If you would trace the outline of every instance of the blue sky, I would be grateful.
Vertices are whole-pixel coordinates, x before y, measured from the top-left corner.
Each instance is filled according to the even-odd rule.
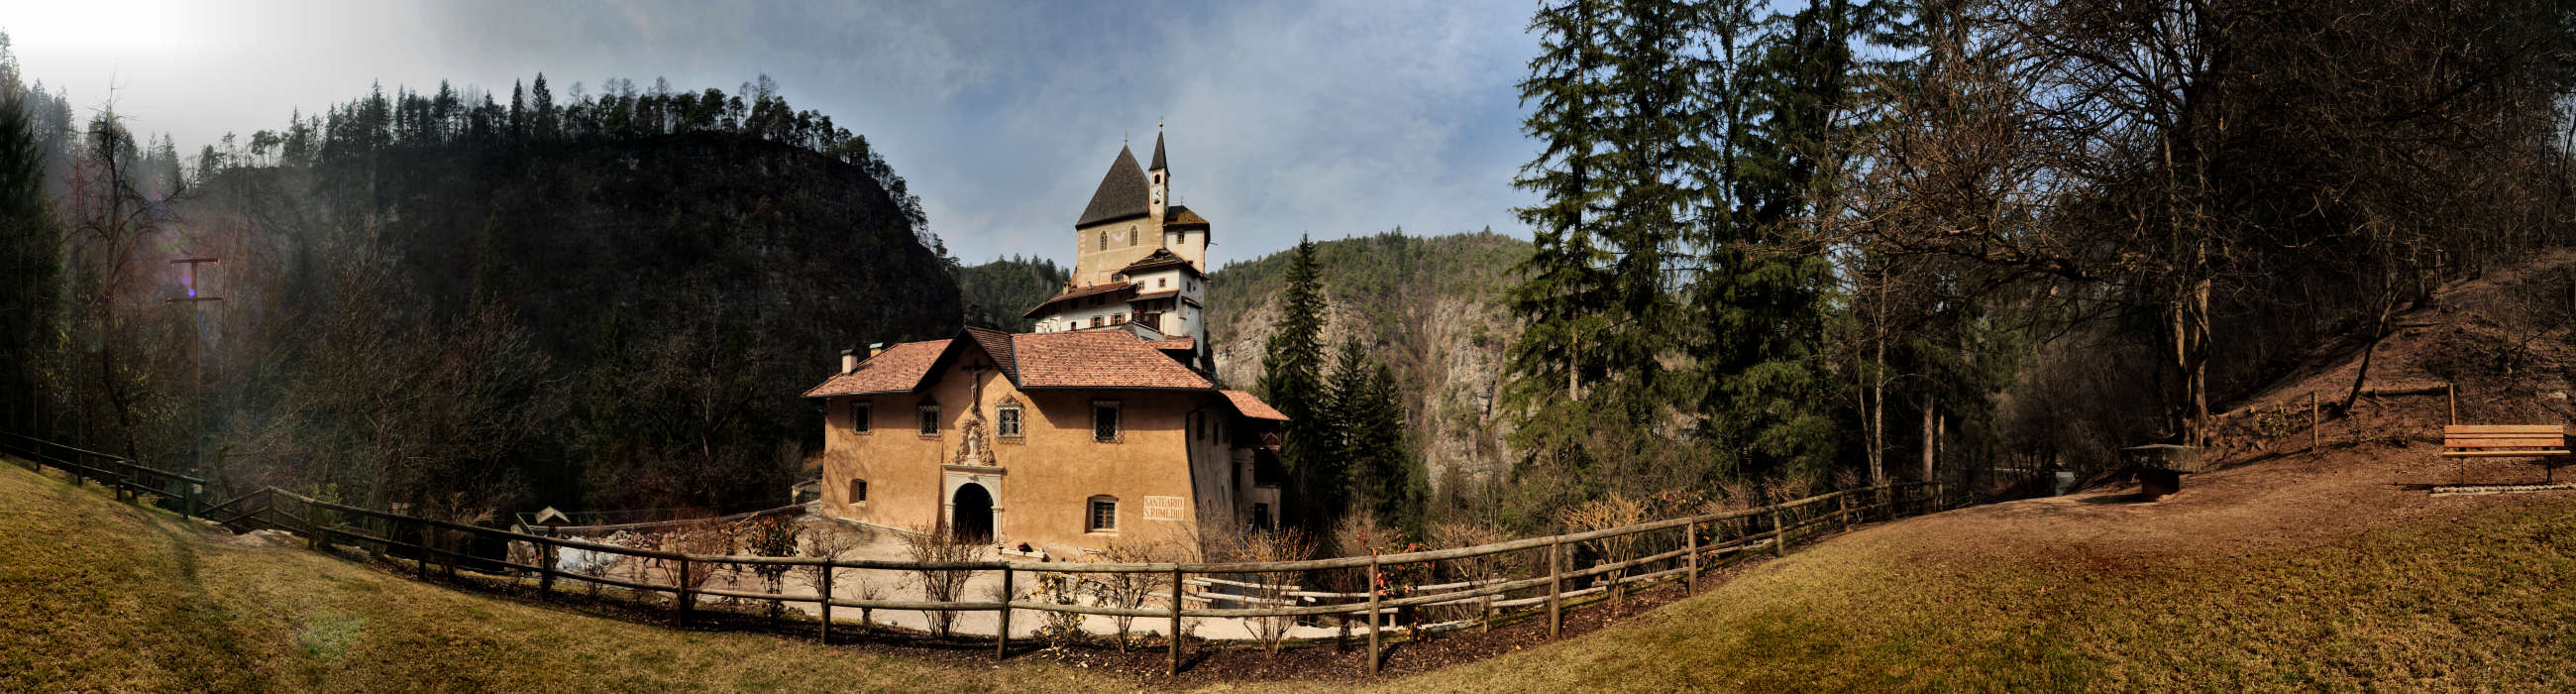
[[[1535,2],[971,2],[837,3],[705,2],[127,3],[94,1],[14,7],[0,16],[29,77],[63,89],[83,109],[103,104],[113,84],[117,108],[143,130],[172,133],[186,153],[227,133],[279,128],[293,108],[311,112],[364,93],[371,82],[434,89],[438,79],[500,91],[542,70],[557,90],[623,77],[644,85],[664,76],[677,88],[734,90],[763,72],[777,80],[790,100],[870,138],[922,198],[934,229],[969,263],[1012,252],[1070,260],[1071,225],[1125,138],[1146,158],[1158,122],[1165,123],[1176,195],[1215,223],[1214,263],[1253,258],[1291,245],[1302,232],[1329,239],[1401,227],[1415,234],[1492,229],[1525,235],[1509,209],[1531,199],[1508,184],[1537,147],[1520,134],[1517,88],[1536,41],[1523,32]]]

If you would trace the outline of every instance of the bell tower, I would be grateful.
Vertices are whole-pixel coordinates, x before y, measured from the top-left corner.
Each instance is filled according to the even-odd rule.
[[[1149,201],[1149,215],[1158,229],[1166,220],[1166,211],[1169,205],[1169,195],[1170,183],[1164,142],[1159,123],[1157,137],[1148,171]]]

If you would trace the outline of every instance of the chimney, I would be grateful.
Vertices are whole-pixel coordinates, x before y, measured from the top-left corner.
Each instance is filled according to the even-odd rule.
[[[868,356],[872,358],[880,354],[885,350],[887,343],[878,342],[870,344],[868,350]]]
[[[846,349],[841,351],[841,367],[839,373],[846,374],[854,371],[859,361],[859,359],[854,349]]]

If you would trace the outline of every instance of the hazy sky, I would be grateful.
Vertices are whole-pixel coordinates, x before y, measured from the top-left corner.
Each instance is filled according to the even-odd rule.
[[[576,81],[592,88],[608,78],[669,78],[676,89],[735,89],[763,72],[777,80],[793,105],[830,114],[837,124],[867,136],[922,198],[934,229],[969,263],[1015,252],[1070,260],[1071,227],[1125,137],[1147,158],[1158,121],[1165,123],[1175,194],[1214,223],[1213,262],[1248,259],[1292,244],[1301,232],[1331,239],[1401,226],[1410,232],[1525,231],[1508,210],[1530,199],[1508,183],[1536,147],[1521,135],[1516,87],[1536,42],[1523,32],[1535,1],[1164,3],[1149,2],[623,3],[473,2],[87,2],[9,3],[0,20],[28,74],[88,110],[105,102],[112,84],[117,108],[141,130],[172,133],[184,154],[231,132],[280,129],[293,108],[309,113],[365,94],[373,81],[434,91],[440,79],[506,94],[511,82],[543,71],[560,98]]]

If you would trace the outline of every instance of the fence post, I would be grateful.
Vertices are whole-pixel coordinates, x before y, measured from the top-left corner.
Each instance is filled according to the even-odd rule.
[[[1779,504],[1774,504],[1770,514],[1774,523],[1774,539],[1775,557],[1785,557],[1788,538],[1788,529],[1783,520],[1783,514]]]
[[[1169,649],[1169,673],[1176,676],[1181,663],[1182,635],[1182,618],[1184,581],[1185,577],[1183,571],[1176,567],[1172,572],[1171,617],[1171,633]]]
[[[428,531],[425,525],[415,520],[409,523],[414,531],[411,535],[411,541],[415,549],[416,557],[416,574],[419,579],[426,580],[429,574],[429,556],[427,535]]]
[[[323,516],[327,511],[307,501],[305,508],[308,524],[313,532],[312,543],[312,548],[317,551],[328,552],[331,544],[328,535],[329,524]]]
[[[1549,594],[1547,603],[1550,639],[1557,638],[1561,632],[1561,625],[1562,551],[1561,535],[1551,537],[1551,543],[1549,547]]]
[[[557,559],[557,547],[550,542],[538,542],[538,560],[540,571],[540,593],[550,593],[555,580],[555,574]]]
[[[997,639],[996,658],[1006,658],[1011,625],[1011,604],[1013,596],[1013,572],[1006,562],[1002,571],[1001,593],[1003,605],[999,612],[999,627],[997,631]]]
[[[826,557],[821,569],[821,578],[818,596],[819,602],[819,613],[818,642],[829,644],[831,621],[831,600],[833,596],[832,584],[834,569],[830,558]]]
[[[691,597],[688,590],[689,579],[691,574],[691,563],[685,554],[678,561],[678,571],[675,578],[674,593],[675,593],[674,606],[675,621],[678,626],[685,627],[687,623]]]
[[[447,579],[453,580],[456,576],[456,565],[459,552],[448,552],[442,549],[444,573]],[[436,530],[437,544],[443,544],[446,538],[452,536],[456,532],[442,527]]]
[[[1368,579],[1368,651],[1365,671],[1368,676],[1377,676],[1380,666],[1379,659],[1382,652],[1381,642],[1380,609],[1382,591],[1380,581],[1381,564],[1378,554],[1372,549],[1370,559]]]
[[[1698,588],[1700,553],[1698,547],[1696,527],[1696,521],[1685,522],[1687,568],[1686,595],[1696,593]]]

